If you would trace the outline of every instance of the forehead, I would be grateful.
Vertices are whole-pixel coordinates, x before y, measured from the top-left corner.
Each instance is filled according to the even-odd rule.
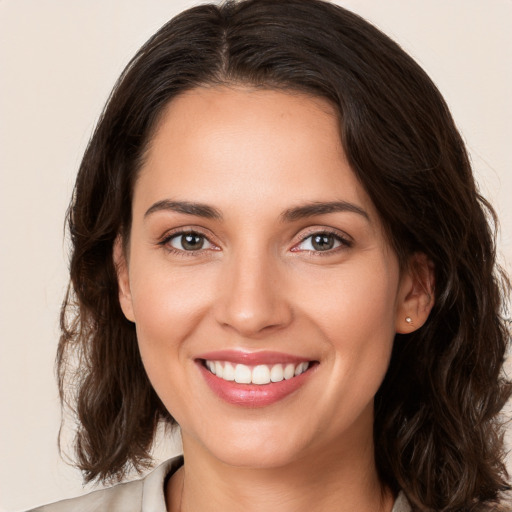
[[[335,108],[326,100],[301,93],[285,91],[253,89],[245,87],[200,87],[182,94],[171,101],[163,113],[150,143],[135,191],[135,198],[147,203],[169,197],[180,200],[193,200],[208,203],[225,199],[233,206],[236,201],[278,205],[287,208],[290,202],[332,201],[343,200],[359,203],[367,209],[372,207],[370,200],[348,164],[341,143],[339,118]]]

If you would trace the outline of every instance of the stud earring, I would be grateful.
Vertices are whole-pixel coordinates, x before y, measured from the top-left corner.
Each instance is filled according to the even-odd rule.
[[[405,319],[406,323],[410,325],[412,324],[412,318],[408,316]]]

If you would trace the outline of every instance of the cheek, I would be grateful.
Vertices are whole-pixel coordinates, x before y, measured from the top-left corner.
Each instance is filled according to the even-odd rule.
[[[162,336],[167,337],[170,330],[177,332],[185,331],[204,310],[210,299],[211,290],[214,289],[211,272],[195,267],[172,269],[165,261],[148,264],[137,265],[135,261],[132,265],[133,270],[130,277],[133,306],[136,323],[142,334],[157,339]]]
[[[365,337],[368,333],[387,337],[394,334],[398,280],[398,265],[382,256],[359,260],[323,275],[320,270],[316,275],[312,274],[306,279],[302,277],[300,284],[302,291],[298,296],[302,297],[303,308],[312,319],[328,330],[334,339],[341,337],[347,341],[360,335]]]
[[[147,266],[139,273],[135,269],[131,277],[131,291],[136,328],[140,352],[149,377],[158,392],[160,375],[163,383],[169,377],[170,373],[175,374],[180,371],[180,364],[187,360],[187,356],[194,348],[192,344],[183,342],[191,338],[192,331],[197,328],[208,309],[214,287],[212,276],[198,270],[174,269],[170,270],[165,264],[160,267],[156,264]]]
[[[323,351],[332,369],[329,390],[336,395],[343,394],[343,402],[357,408],[372,400],[380,385],[389,365],[395,332],[396,299],[398,286],[398,265],[388,264],[385,259],[373,259],[370,264],[347,266],[331,276],[329,287],[319,284],[322,280],[316,279],[304,284],[309,284],[308,300],[303,302],[303,310],[319,333],[319,339],[324,340]]]
[[[211,278],[203,274],[176,271],[170,272],[168,268],[159,269],[154,266],[147,266],[143,274],[133,274],[132,296],[139,349],[145,370],[154,389],[166,408],[178,423],[185,427],[189,424],[189,404],[194,402],[194,390],[184,385],[190,372],[193,371],[190,355],[194,349],[194,338],[192,334],[208,309],[207,304],[211,299],[210,286]]]

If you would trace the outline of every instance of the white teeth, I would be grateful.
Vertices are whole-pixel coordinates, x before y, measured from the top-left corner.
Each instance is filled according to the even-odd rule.
[[[241,384],[250,384],[263,385],[290,379],[303,373],[309,368],[309,362],[304,362],[296,364],[288,363],[289,364],[259,365],[252,367],[242,364],[238,364],[235,366],[229,362],[207,360],[205,363],[210,372],[227,381],[234,381]]]
[[[310,363],[304,362],[297,365],[297,367],[295,369],[294,375],[297,376],[301,374],[308,368],[309,364]]]
[[[265,365],[257,365],[252,371],[252,383],[255,384],[261,385],[265,384],[269,384],[271,380],[269,367]]]
[[[240,364],[237,364],[235,368],[235,381],[238,383],[247,384],[251,383],[252,376],[251,371],[251,370],[248,366]]]
[[[291,364],[287,364],[285,368],[284,369],[284,379],[288,380],[294,377],[295,373],[295,365]]]
[[[206,365],[210,371],[214,374],[216,373],[215,370],[215,363],[212,361],[206,361]]]
[[[270,371],[270,380],[273,382],[279,382],[283,380],[284,378],[283,366],[280,364],[275,364],[277,365],[273,365]]]
[[[230,381],[234,381],[235,379],[235,369],[231,363],[227,362],[224,365],[222,378],[225,380]]]

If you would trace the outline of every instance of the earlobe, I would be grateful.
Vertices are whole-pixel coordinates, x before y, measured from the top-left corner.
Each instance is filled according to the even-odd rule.
[[[114,243],[113,250],[113,259],[117,275],[119,296],[118,295],[121,308],[126,318],[131,322],[135,322],[129,277],[128,264],[123,245],[123,241],[120,235],[118,235]]]
[[[426,322],[434,304],[435,280],[434,265],[424,253],[416,253],[411,256],[407,269],[405,270],[401,279],[398,300],[396,318],[396,332],[404,334],[413,332],[421,327]]]

